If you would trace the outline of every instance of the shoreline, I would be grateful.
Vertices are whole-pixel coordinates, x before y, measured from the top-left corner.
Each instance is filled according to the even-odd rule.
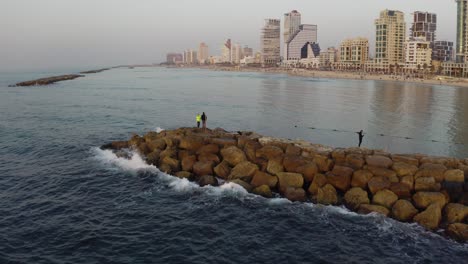
[[[249,67],[227,66],[199,66],[170,67],[173,68],[193,68],[217,71],[244,72],[269,73],[276,74],[286,74],[290,76],[307,77],[318,78],[333,79],[356,80],[368,80],[379,81],[396,82],[420,84],[435,85],[459,87],[468,88],[468,80],[444,76],[436,76],[442,79],[423,79],[415,78],[405,79],[400,76],[381,74],[375,74],[354,72],[328,71],[311,70],[291,68],[267,68]]]

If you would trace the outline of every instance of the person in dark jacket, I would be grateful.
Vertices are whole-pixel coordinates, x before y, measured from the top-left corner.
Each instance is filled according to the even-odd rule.
[[[202,121],[202,125],[203,129],[207,129],[206,128],[207,117],[204,111],[201,117]]]
[[[364,135],[363,130],[358,131],[360,132],[355,132],[358,134],[359,138],[359,146],[358,144],[359,148],[361,146]]]

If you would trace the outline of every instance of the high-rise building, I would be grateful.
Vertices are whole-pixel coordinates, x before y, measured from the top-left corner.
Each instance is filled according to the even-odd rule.
[[[305,25],[300,25],[298,30],[290,36],[288,41],[285,43],[286,47],[284,57],[287,60],[299,60],[303,58],[301,55],[301,50],[306,43],[317,43],[317,25],[309,25],[303,24]]]
[[[404,13],[400,11],[389,10],[385,10],[380,12],[380,17],[375,20],[376,32],[375,63],[380,68],[385,70],[390,68],[390,65],[403,64],[405,59],[404,52],[404,47],[406,32],[406,25],[404,19]]]
[[[301,14],[296,10],[291,11],[291,12],[284,14],[284,21],[283,36],[283,40],[285,44],[285,51],[284,56],[286,59],[286,54],[287,44],[291,36],[292,35],[296,33],[296,31],[298,31],[301,24]]]
[[[221,53],[222,61],[225,62],[231,62],[231,39],[227,39],[227,41],[223,44],[222,49],[222,55]]]
[[[166,63],[169,64],[175,64],[182,63],[183,61],[183,54],[177,53],[168,53],[166,57]]]
[[[468,55],[468,25],[467,21],[468,17],[468,0],[456,0],[457,4],[457,29],[456,52],[456,62],[460,63],[462,62],[466,62],[466,58]]]
[[[241,59],[242,59],[242,49],[240,44],[236,44],[232,46],[231,51],[231,63],[235,64],[239,64]]]
[[[413,23],[411,27],[411,32],[410,37],[414,38],[418,38],[423,37],[427,41],[429,41],[432,47],[436,37],[437,21],[437,15],[433,13],[423,12],[418,11],[413,14]]]
[[[330,67],[334,65],[337,61],[338,57],[338,50],[333,47],[329,47],[326,51],[321,51],[320,54],[320,63],[321,67]]]
[[[404,67],[407,69],[416,70],[425,70],[431,67],[432,61],[432,50],[430,46],[430,41],[427,41],[425,37],[412,38],[408,39],[405,43],[405,63]]]
[[[196,64],[198,62],[197,57],[197,52],[191,49],[189,49],[184,52],[184,63],[189,64]]]
[[[436,41],[434,42],[433,51],[433,60],[443,62],[447,62],[452,60],[453,58],[453,49],[454,43],[449,41]]]
[[[198,51],[198,62],[202,64],[205,64],[207,61],[209,57],[209,54],[208,45],[207,45],[203,42],[201,43],[200,43]]]
[[[249,46],[245,46],[243,49],[243,57],[253,57],[253,49],[248,47]]]
[[[340,62],[347,64],[364,64],[369,58],[369,42],[367,38],[358,37],[353,39],[348,39],[342,42],[340,46]]]
[[[262,57],[260,62],[264,65],[277,65],[280,61],[281,57],[280,50],[280,19],[265,19],[265,24],[261,31],[261,41],[260,41]]]

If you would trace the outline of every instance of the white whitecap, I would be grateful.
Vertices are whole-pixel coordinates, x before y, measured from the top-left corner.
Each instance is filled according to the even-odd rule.
[[[163,130],[164,132],[164,129],[160,127],[156,127],[155,131],[158,133],[162,132]]]

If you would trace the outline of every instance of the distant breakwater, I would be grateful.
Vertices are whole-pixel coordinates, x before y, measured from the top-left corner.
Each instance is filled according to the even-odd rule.
[[[215,129],[180,128],[173,130],[147,133],[143,136],[135,135],[128,141],[116,141],[102,146],[101,149],[110,149],[119,156],[126,156],[128,149],[137,151],[148,163],[156,166],[163,172],[182,178],[197,182],[200,186],[210,185],[217,186],[219,180],[236,183],[252,193],[266,197],[273,197],[276,193],[292,201],[305,202],[309,201],[325,205],[344,205],[351,210],[362,214],[377,213],[405,222],[416,222],[428,230],[437,231],[444,230],[445,235],[462,242],[468,242],[468,160],[443,157],[433,157],[421,154],[392,154],[379,150],[372,150],[364,148],[332,148],[299,140],[289,140],[267,137],[251,132],[243,132],[231,133],[219,128]]]

